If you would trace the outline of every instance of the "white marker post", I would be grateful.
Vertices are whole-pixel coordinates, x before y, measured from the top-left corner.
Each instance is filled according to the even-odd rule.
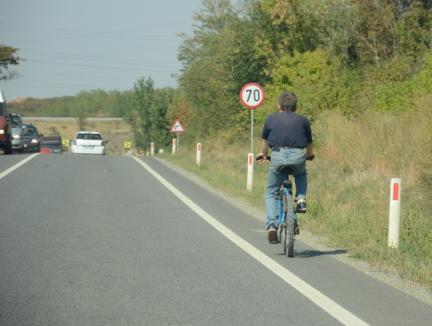
[[[176,154],[177,146],[177,141],[174,137],[172,140],[172,154],[174,155]]]
[[[151,156],[154,156],[155,152],[155,144],[156,143],[152,142],[150,144],[150,152]]]
[[[197,143],[196,148],[196,164],[199,166],[201,166],[202,148],[202,147],[201,143]]]
[[[388,246],[392,248],[397,249],[399,245],[400,216],[400,208],[401,178],[391,178],[390,195],[390,199],[389,218],[388,241]]]
[[[250,132],[251,132],[250,139],[251,137],[250,148],[250,152],[248,155],[248,163],[247,186],[247,190],[252,192],[253,182],[253,164],[254,156],[253,152],[254,148],[253,142],[254,132],[254,116],[253,111],[261,105],[264,101],[265,96],[263,88],[259,84],[255,83],[246,83],[242,88],[240,92],[240,100],[242,105],[250,110],[251,124]]]

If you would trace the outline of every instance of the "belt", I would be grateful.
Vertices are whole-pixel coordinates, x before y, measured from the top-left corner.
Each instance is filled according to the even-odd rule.
[[[272,151],[276,151],[276,152],[281,150],[290,149],[303,149],[306,147],[290,147],[284,146],[286,147],[277,146],[273,146],[275,147],[271,147]]]

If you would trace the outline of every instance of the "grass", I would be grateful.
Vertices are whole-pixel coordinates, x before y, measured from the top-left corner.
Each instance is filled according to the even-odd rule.
[[[366,260],[385,269],[394,270],[404,277],[421,283],[427,287],[432,289],[432,206],[429,200],[432,186],[428,181],[432,158],[430,126],[432,122],[431,110],[427,108],[416,113],[399,116],[370,113],[356,120],[349,120],[333,113],[321,118],[316,126],[317,139],[319,143],[318,156],[320,160],[311,170],[311,179],[314,185],[310,192],[313,211],[304,225],[313,232],[327,235],[333,243],[344,246],[355,256]],[[389,249],[387,245],[387,233],[389,198],[389,186],[391,177],[400,177],[402,181],[400,250]]]
[[[246,191],[247,162],[248,144],[236,144],[230,145],[228,152],[222,142],[203,145],[203,154],[201,167],[197,166],[195,162],[195,147],[186,145],[182,147],[180,153],[174,156],[171,153],[162,155],[163,157],[200,176],[214,186],[233,196],[241,198],[258,207],[263,201],[263,193],[265,185],[266,171],[266,166],[255,165],[254,184],[253,192]]]
[[[419,282],[425,287],[432,289],[432,175],[432,110],[425,104],[419,112],[399,115],[367,113],[356,119],[349,119],[336,113],[320,116],[314,123],[316,150],[316,161],[308,163],[309,179],[308,205],[309,213],[302,217],[302,226],[313,233],[327,238],[330,245],[346,248],[351,256],[365,260],[381,269],[394,271],[404,278]],[[165,154],[164,157],[207,180],[212,185],[262,209],[267,167],[255,165],[253,192],[246,191],[246,181],[248,144],[227,145],[223,140],[210,142],[203,142],[203,162],[200,168],[195,163],[195,147],[184,145],[178,155]],[[402,178],[400,247],[397,251],[387,247],[387,234],[390,180],[393,176]]]

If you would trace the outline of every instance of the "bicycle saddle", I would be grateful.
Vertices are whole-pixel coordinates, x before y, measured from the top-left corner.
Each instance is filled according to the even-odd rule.
[[[283,165],[277,168],[278,172],[279,173],[288,176],[288,175],[292,175],[294,174],[294,170],[295,166],[293,165]]]

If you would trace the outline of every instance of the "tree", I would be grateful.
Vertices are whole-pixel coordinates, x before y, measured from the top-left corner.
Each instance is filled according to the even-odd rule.
[[[185,38],[179,52],[179,58],[183,64],[183,70],[179,79],[182,92],[190,104],[188,112],[190,124],[194,127],[187,134],[195,133],[196,138],[214,133],[229,126],[243,130],[247,123],[247,112],[240,107],[238,96],[241,86],[249,81],[262,82],[269,79],[264,75],[263,67],[267,64],[264,60],[256,57],[255,45],[256,21],[250,18],[248,14],[239,15],[242,11],[233,6],[229,0],[220,0],[214,1],[204,0],[202,9],[194,16],[195,22],[193,35]]]
[[[173,100],[174,94],[175,93],[174,89],[168,88],[160,89],[155,91],[153,100],[149,110],[149,116],[151,125],[149,138],[150,137],[151,141],[156,142],[160,146],[164,146],[169,144],[169,122],[167,118],[167,112],[169,107]]]
[[[18,65],[21,60],[22,60],[17,54],[18,49],[14,48],[4,45],[0,44],[0,80],[6,80],[11,79],[17,77],[17,73],[9,70],[11,65]]]
[[[152,78],[140,78],[134,85],[132,96],[123,97],[123,106],[124,118],[132,127],[135,143],[138,148],[145,149],[149,148],[151,142],[155,142],[160,145],[163,146],[168,144],[169,123],[167,120],[167,112],[175,93],[174,89],[169,88],[159,89],[155,89]]]
[[[147,79],[141,78],[134,84],[132,105],[129,110],[125,115],[127,121],[132,127],[134,133],[135,143],[138,148],[146,149],[150,144],[150,129],[151,123],[149,111],[153,100],[154,86],[153,80],[150,78]]]
[[[402,53],[415,57],[419,57],[428,49],[432,49],[432,1],[420,1],[410,1],[410,5],[406,7],[400,18],[398,25],[398,32],[400,39],[400,49]]]

